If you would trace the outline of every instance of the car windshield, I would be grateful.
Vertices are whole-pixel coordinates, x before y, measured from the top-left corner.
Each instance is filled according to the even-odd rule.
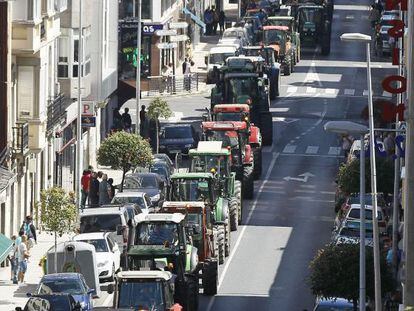
[[[166,139],[179,139],[190,138],[192,137],[191,128],[190,126],[179,127],[173,126],[175,127],[165,127],[163,137]]]
[[[140,223],[137,228],[136,235],[137,240],[137,244],[142,245],[167,245],[165,244],[173,245],[177,243],[178,239],[177,224],[170,222],[151,222],[147,223]]]
[[[311,23],[315,25],[318,25],[322,20],[322,11],[321,9],[313,8],[306,8],[304,7],[299,10],[299,25],[301,29],[305,23]]]
[[[224,65],[225,62],[228,57],[231,57],[235,55],[235,53],[213,53],[215,54],[210,54],[209,59],[209,63],[212,64],[217,64]]]
[[[265,30],[264,33],[264,43],[267,45],[274,43],[277,43],[283,45],[285,40],[285,34],[283,31],[274,29],[270,29],[272,30]]]
[[[351,209],[348,215],[348,218],[359,219],[360,217],[360,209],[358,208],[355,208]],[[366,209],[365,212],[365,219],[372,220],[373,212],[374,211],[370,210]],[[382,214],[379,210],[378,213],[378,220],[382,220]]]
[[[226,31],[223,33],[223,37],[226,38],[237,38],[242,35],[241,34],[239,31],[233,30],[228,30],[230,31]]]
[[[166,178],[168,177],[168,173],[166,169],[166,168],[161,165],[155,165],[150,168],[150,172],[158,174],[165,177]]]
[[[121,205],[126,204],[136,204],[141,208],[145,208],[145,203],[143,197],[133,196],[115,196],[112,200],[111,204],[117,204]]]
[[[58,280],[45,280],[40,283],[37,293],[40,294],[62,293],[74,295],[82,295],[86,293],[86,291],[79,280],[65,278]]]
[[[80,221],[80,233],[104,232],[107,231],[115,232],[117,230],[117,226],[122,225],[121,218],[120,214],[104,214],[100,215],[81,216]]]
[[[227,87],[228,91],[227,98],[230,103],[238,103],[238,97],[243,95],[247,95],[253,98],[257,98],[258,85],[256,77],[245,77],[241,78],[235,78],[229,79]]]
[[[350,196],[349,203],[350,204],[360,204],[360,197],[358,193],[357,195]],[[378,206],[384,207],[386,204],[386,203],[383,196],[379,194],[377,196],[377,200]],[[373,205],[372,202],[372,195],[368,193],[368,194],[365,195],[365,205]]]
[[[190,224],[197,224],[201,225],[202,223],[202,215],[200,214],[194,213],[191,213],[187,214],[187,222]]]
[[[160,282],[122,282],[119,286],[119,298],[117,307],[138,310],[165,311],[167,306],[164,306],[163,289],[163,284]]]
[[[208,200],[210,195],[209,191],[208,180],[188,180],[184,179],[182,180],[174,180],[172,189],[172,193],[173,201],[203,201]]]
[[[224,156],[216,156],[202,155],[192,156],[191,168],[193,172],[210,172],[213,168],[217,173],[221,173],[224,172],[224,166],[225,160]]]
[[[96,252],[108,252],[108,247],[106,241],[103,239],[90,239],[88,240],[77,240],[79,241],[87,243],[93,245],[95,248]]]
[[[277,20],[272,19],[268,20],[268,22],[270,25],[277,26],[285,26],[290,27],[290,21],[288,20]]]
[[[158,186],[156,175],[128,175],[125,177],[124,188],[125,189],[130,189],[149,188],[157,188]]]
[[[232,148],[238,147],[239,143],[237,133],[234,131],[208,131],[206,132],[207,140],[210,141],[222,141],[224,149],[225,148],[229,146]]]
[[[346,228],[346,227],[341,230],[339,235],[343,237],[360,237],[360,230],[356,228]],[[373,232],[368,230],[366,230],[366,237],[368,238],[372,238],[373,236]]]
[[[242,115],[239,113],[241,112],[218,112],[220,113],[216,113],[216,121],[238,121],[242,120]]]

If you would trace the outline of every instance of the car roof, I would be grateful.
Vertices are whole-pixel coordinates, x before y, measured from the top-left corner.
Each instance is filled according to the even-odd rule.
[[[180,202],[172,201],[164,201],[163,204],[163,208],[174,207],[172,208],[186,207],[184,206],[192,207],[203,208],[205,207],[205,203],[204,202],[196,201],[178,201]]]
[[[318,301],[318,305],[321,306],[351,306],[351,307],[353,306],[352,302],[349,301],[343,298],[331,298],[329,299],[321,299]]]
[[[288,31],[289,29],[289,27],[285,26],[278,26],[272,25],[268,25],[263,27],[263,30],[277,30]]]
[[[142,191],[136,190],[138,191],[134,191],[134,189],[128,189],[127,191],[119,192],[118,191],[115,195],[115,197],[141,197],[145,196],[146,193]]]
[[[114,205],[114,207],[107,207],[91,208],[87,208],[82,210],[79,217],[91,215],[112,214],[117,214],[121,215],[122,214],[124,209],[123,207],[118,205]]]
[[[133,271],[121,271],[117,273],[117,278],[130,279],[128,278],[134,279],[138,278],[139,279],[162,279],[166,281],[171,280],[172,276],[171,272],[167,271],[158,271],[154,270],[148,271],[135,271],[131,270]]]
[[[105,239],[106,236],[109,235],[109,232],[94,232],[92,233],[82,233],[75,236],[73,238],[74,241],[79,241],[93,239]]]
[[[183,127],[192,127],[192,125],[187,123],[177,124],[173,124],[169,123],[165,125],[164,128],[168,128]]]
[[[216,46],[211,48],[209,52],[210,54],[223,53],[234,53],[236,51],[236,47],[233,45],[225,46],[227,45],[223,45],[219,46]]]
[[[290,16],[272,16],[268,17],[268,20],[294,20],[294,17]]]
[[[169,222],[180,223],[185,217],[186,216],[180,213],[157,213],[155,214],[142,214],[136,215],[134,219],[137,223],[146,222]]]
[[[157,173],[147,172],[141,172],[137,173],[132,173],[126,174],[125,178],[130,176],[134,177],[138,177],[143,176],[143,177],[147,176],[152,177],[158,177],[158,174]]]
[[[81,275],[80,273],[54,273],[52,274],[47,274],[42,277],[41,281],[48,280],[52,280],[69,279],[78,279],[82,276]]]
[[[179,179],[183,178],[184,179],[199,178],[212,179],[213,177],[214,176],[210,173],[187,172],[183,172],[181,173],[174,173],[171,177],[171,179]]]
[[[351,204],[350,210],[351,209],[360,209],[361,207],[361,205],[359,204]],[[365,209],[367,210],[371,210],[374,208],[370,205],[365,205]]]

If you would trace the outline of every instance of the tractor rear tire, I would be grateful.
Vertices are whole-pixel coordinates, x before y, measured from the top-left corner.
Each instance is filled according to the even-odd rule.
[[[238,205],[238,225],[241,225],[242,223],[243,202],[242,185],[240,181],[239,180],[235,180],[235,184],[234,185],[235,189],[234,192],[234,196],[236,197]]]
[[[284,75],[287,76],[291,75],[291,71],[292,67],[291,65],[291,61],[289,60],[290,61],[286,61],[286,64],[284,68]]]
[[[238,199],[236,196],[236,189],[235,191],[235,196],[230,198],[229,205],[229,212],[230,218],[229,216],[230,227],[231,231],[237,231],[238,227],[238,210],[239,208]]]
[[[260,115],[260,129],[262,136],[262,143],[264,146],[268,146],[272,145],[273,141],[273,125],[272,114],[269,112]]]
[[[215,261],[207,261],[204,265],[202,273],[202,283],[204,295],[213,296],[217,294],[218,284],[218,265],[217,261],[213,260]]]
[[[230,255],[231,249],[231,236],[230,223],[228,222],[225,227],[225,257],[228,257]]]
[[[273,100],[277,98],[279,92],[278,87],[276,76],[274,76],[271,81],[270,84],[271,82],[270,88],[270,92],[269,96],[271,100]]]
[[[253,199],[254,187],[254,181],[253,170],[252,166],[245,166],[243,172],[243,190],[244,198],[247,199]]]
[[[257,147],[253,149],[254,161],[254,168],[253,166],[254,172],[254,179],[256,180],[260,179],[262,172],[262,151],[261,147]]]
[[[179,281],[176,283],[176,287],[175,300],[182,306],[184,311],[197,311],[199,302],[198,300],[199,292],[198,277],[192,274],[186,274],[183,281]]]
[[[218,246],[218,262],[220,265],[224,263],[225,257],[225,230],[224,226],[220,225],[218,228],[218,234],[217,238]]]

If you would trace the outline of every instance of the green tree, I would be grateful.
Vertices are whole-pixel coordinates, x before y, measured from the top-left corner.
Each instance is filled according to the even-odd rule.
[[[121,169],[123,173],[120,191],[122,192],[124,183],[125,175],[129,170],[138,166],[145,167],[149,166],[152,162],[152,151],[148,141],[135,134],[120,131],[114,133],[106,138],[102,143],[98,151],[97,158],[99,165],[105,166],[109,166],[113,169]]]
[[[347,194],[359,192],[360,182],[360,168],[359,170],[360,163],[359,159],[355,159],[350,162],[344,163],[340,166],[337,178],[338,180],[338,185],[341,191]],[[389,193],[393,193],[394,172],[393,161],[387,158],[378,157],[376,158],[377,178],[377,186],[378,192]],[[365,181],[366,191],[370,193],[371,189],[370,160],[366,158],[365,173]]]
[[[55,272],[57,272],[57,235],[73,232],[75,228],[77,216],[77,209],[75,203],[74,194],[72,193],[67,194],[64,189],[58,187],[54,187],[44,190],[42,190],[40,196],[40,204],[37,204],[38,209],[40,205],[40,218],[42,225],[46,231],[53,232],[55,237]]]
[[[314,295],[326,298],[333,298],[338,297],[347,299],[353,301],[354,309],[357,310],[357,305],[359,294],[359,244],[343,244],[335,245],[331,244],[320,250],[310,264],[310,269],[309,284]],[[366,294],[369,299],[374,299],[375,294],[374,279],[374,274],[373,251],[371,247],[366,247]],[[394,284],[390,270],[387,265],[384,256],[381,256],[381,286],[383,295],[392,290]]]
[[[159,118],[167,118],[171,117],[172,113],[172,112],[167,102],[163,99],[159,97],[158,97],[151,101],[149,105],[147,114],[149,119],[151,119],[155,121],[156,127],[156,153],[160,152],[159,151]]]

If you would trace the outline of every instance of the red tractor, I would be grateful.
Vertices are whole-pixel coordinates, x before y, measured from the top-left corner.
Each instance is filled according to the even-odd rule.
[[[211,113],[211,121],[239,121],[246,122],[249,134],[248,142],[252,149],[254,156],[254,164],[253,171],[255,179],[259,179],[262,173],[262,138],[260,129],[252,123],[250,121],[250,109],[249,105],[245,104],[216,104]]]
[[[202,122],[203,138],[208,141],[222,141],[224,147],[230,149],[232,154],[231,161],[231,168],[236,174],[236,179],[242,182],[243,197],[247,199],[252,199],[254,190],[254,175],[253,171],[254,167],[254,155],[249,144],[249,137],[250,133],[246,122],[236,121],[217,121]]]

